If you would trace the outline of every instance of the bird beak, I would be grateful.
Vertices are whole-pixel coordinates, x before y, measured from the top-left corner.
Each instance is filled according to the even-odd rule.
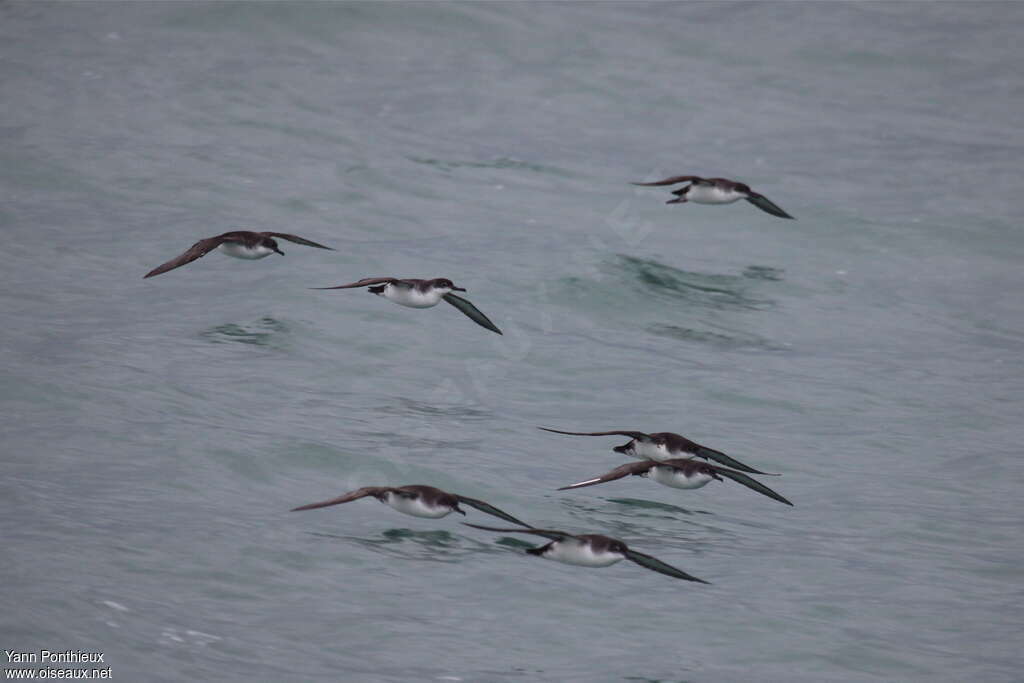
[[[452,289],[453,291],[457,291],[464,292],[467,290],[464,288],[454,287],[453,285]]]

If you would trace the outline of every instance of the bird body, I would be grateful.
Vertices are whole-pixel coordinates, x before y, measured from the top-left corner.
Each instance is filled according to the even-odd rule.
[[[406,281],[390,282],[380,286],[370,288],[371,292],[400,305],[415,308],[430,308],[440,303],[445,295],[456,289],[454,287],[430,285],[430,281],[419,280],[410,282]],[[460,288],[456,291],[466,291]]]
[[[145,275],[144,279],[158,275],[180,267],[199,259],[211,251],[216,250],[235,258],[247,260],[256,260],[261,259],[273,253],[284,254],[279,248],[275,237],[307,246],[329,250],[334,249],[292,234],[272,232],[233,231],[216,236],[199,240],[183,253],[155,268]]]
[[[582,535],[580,536],[567,536],[561,540],[553,541],[541,547],[527,550],[529,554],[568,564],[589,567],[606,567],[617,563],[626,558],[624,548],[618,548],[622,544],[611,538],[599,535]]]
[[[723,477],[737,482],[761,494],[788,505],[792,506],[791,502],[776,492],[744,473],[693,459],[672,459],[664,461],[649,460],[624,464],[602,475],[557,489],[566,490],[591,486],[617,480],[631,475],[644,477],[666,486],[679,489],[694,489],[701,488],[714,480],[723,481]]]
[[[688,184],[672,193],[677,197],[665,203],[673,204],[691,202],[703,204],[730,204],[744,198],[762,211],[781,218],[793,219],[794,218],[764,196],[752,190],[748,185],[724,178],[705,178],[697,176],[680,175],[653,182],[631,183],[640,186],[663,186],[684,183]]]
[[[330,287],[313,288],[322,290],[367,287],[368,291],[403,306],[414,308],[429,308],[435,306],[443,300],[455,307],[477,324],[495,333],[502,334],[501,330],[485,315],[469,301],[454,294],[454,291],[465,292],[464,288],[456,287],[452,281],[446,278],[422,279],[383,277],[371,277],[347,284]]]
[[[442,518],[454,512],[465,515],[459,504],[465,504],[509,522],[527,527],[531,526],[483,501],[447,492],[430,486],[420,485],[408,485],[396,487],[364,487],[334,498],[293,508],[292,511],[308,510],[346,503],[366,497],[373,497],[397,511],[412,516],[435,519]]]
[[[250,245],[240,242],[222,242],[217,249],[221,252],[228,256],[246,260],[257,260],[275,253],[275,249],[269,245],[261,243]]]
[[[630,441],[621,446],[614,447],[613,451],[644,460],[663,461],[681,457],[697,457],[707,460],[712,460],[740,471],[769,476],[778,476],[754,469],[719,451],[704,446],[675,433],[666,432],[649,434],[637,431],[625,430],[615,430],[599,432],[573,432],[540,427],[541,430],[566,435],[603,436],[619,435],[629,437]]]
[[[468,526],[479,529],[504,533],[526,533],[548,538],[550,542],[542,546],[526,550],[528,554],[571,565],[590,567],[606,567],[627,559],[648,569],[676,578],[702,583],[709,583],[648,555],[630,549],[625,542],[618,539],[596,534],[573,535],[562,531],[532,528],[516,529],[504,529],[472,524],[463,522]]]

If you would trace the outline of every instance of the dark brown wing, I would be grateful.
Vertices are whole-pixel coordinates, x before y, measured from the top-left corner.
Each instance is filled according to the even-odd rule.
[[[787,505],[794,506],[790,501],[776,492],[744,473],[713,465],[709,465],[720,475],[733,480],[743,485],[764,495]]]
[[[525,533],[543,536],[551,540],[562,540],[573,535],[555,530],[548,530],[531,528],[513,529],[491,527],[464,522],[464,525],[479,529],[502,533]]]
[[[628,559],[639,565],[656,572],[680,579],[702,583],[709,584],[709,582],[691,575],[679,569],[661,561],[654,557],[646,554],[631,550],[627,550],[624,556]]]
[[[476,499],[463,496],[456,494],[452,494],[462,503],[468,505],[488,514],[495,516],[506,521],[529,528],[532,526],[527,524],[505,512],[483,501]]]
[[[332,248],[292,234],[273,232],[262,232],[261,235],[284,239],[291,242],[322,249],[335,250]]]
[[[565,431],[542,427],[538,427],[538,429],[554,433],[569,435],[605,436],[610,435],[616,435],[627,436],[634,439],[645,439],[650,437],[647,434],[635,431],[617,430],[600,432],[575,432]]]
[[[310,289],[319,289],[321,290],[334,289],[355,288],[385,283],[398,283],[399,279],[391,277],[377,277],[375,278],[365,278],[356,282],[332,287],[312,288]]]
[[[390,487],[364,487],[332,499],[309,504],[294,508],[290,511],[297,511],[306,510],[324,507],[350,502],[368,496],[376,496],[386,491],[396,491],[398,490]]]
[[[558,490],[565,490],[585,487],[616,480],[631,475],[639,474],[648,471],[659,463],[651,461],[639,461],[641,462],[628,463],[620,466],[598,477],[586,480],[567,486],[558,488]]]
[[[190,247],[187,251],[155,268],[145,275],[143,279],[152,277],[169,271],[187,264],[205,255],[226,241],[232,241],[228,234],[204,239],[200,240]]]
[[[639,183],[635,182],[630,184],[641,186],[663,186],[686,182],[695,182],[702,181],[703,178],[696,176],[691,176],[682,175],[678,176],[674,176],[660,181]]]
[[[484,314],[466,299],[455,295],[451,293],[446,293],[442,298],[448,303],[455,307],[476,323],[484,328],[502,335],[501,330]]]
[[[659,439],[667,445],[670,450],[679,450],[710,461],[714,461],[731,468],[753,474],[768,476],[781,476],[777,474],[759,471],[733,458],[722,452],[704,446],[675,433],[655,433],[650,436],[655,439]]]
[[[764,196],[752,191],[746,198],[748,202],[765,212],[781,218],[794,219],[794,217],[790,215]]]

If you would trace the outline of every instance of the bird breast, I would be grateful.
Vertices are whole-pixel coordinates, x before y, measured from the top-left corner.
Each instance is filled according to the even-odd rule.
[[[693,472],[689,477],[684,472],[673,467],[651,467],[648,477],[661,484],[671,487],[681,489],[694,489],[702,487],[714,479],[709,474]]]
[[[429,506],[424,503],[420,496],[413,498],[392,493],[388,493],[386,503],[394,509],[402,513],[414,516],[434,519],[444,517],[452,512],[452,508],[445,506]]]
[[[386,285],[383,295],[389,300],[404,306],[416,308],[426,308],[435,306],[440,302],[445,291],[437,289],[433,289],[423,292],[415,288],[397,287],[390,283]]]
[[[590,545],[576,539],[568,538],[563,540],[553,542],[542,557],[568,564],[591,567],[607,567],[620,561],[624,558],[623,554],[607,551],[595,553]]]
[[[691,185],[685,196],[687,200],[697,203],[712,204],[726,204],[735,202],[746,196],[732,189],[724,189],[714,185]]]
[[[675,457],[668,449],[665,444],[646,440],[634,440],[632,443],[633,447],[631,451],[627,451],[626,454],[641,459],[645,459],[659,461],[663,461]]]
[[[236,242],[224,242],[218,247],[221,252],[227,255],[235,258],[251,260],[260,259],[274,253],[273,250],[261,244],[250,247]]]

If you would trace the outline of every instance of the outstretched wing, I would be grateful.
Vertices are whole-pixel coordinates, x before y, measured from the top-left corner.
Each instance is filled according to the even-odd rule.
[[[765,212],[778,217],[789,219],[795,219],[790,215],[764,196],[757,193],[752,192],[746,198],[748,202]]]
[[[530,525],[491,505],[483,501],[455,494],[460,502],[475,508],[486,513],[497,517],[509,522],[523,526],[523,527],[532,528]]]
[[[568,486],[561,487],[557,490],[566,490],[590,486],[623,478],[627,476],[641,473],[647,471],[658,463],[650,461],[642,461],[640,462],[628,463],[615,468],[607,473],[595,478],[582,481]]]
[[[660,181],[639,183],[635,182],[630,184],[641,186],[663,186],[686,182],[695,182],[703,180],[701,177],[695,176],[679,175],[681,176],[674,176]]]
[[[779,474],[763,472],[746,465],[722,452],[703,446],[694,442],[689,442],[694,447],[691,451],[695,456],[720,463],[721,464],[748,473],[769,476],[780,476]]]
[[[513,529],[497,528],[463,522],[464,525],[479,529],[502,533],[525,533],[539,535],[552,540],[561,540],[572,535],[556,530],[548,530],[531,528]]]
[[[335,498],[305,505],[294,508],[290,511],[300,511],[330,506],[349,502],[372,495],[375,496],[385,491],[396,490],[388,487],[364,487]]]
[[[451,293],[443,295],[444,300],[455,307],[479,325],[500,335],[503,334],[499,328],[470,302],[465,299]]]
[[[704,580],[693,576],[679,569],[665,563],[652,556],[632,550],[628,550],[624,553],[626,558],[650,570],[667,575],[672,577],[700,583],[709,584],[710,582]]]
[[[396,278],[390,277],[378,277],[374,278],[365,278],[355,282],[347,284],[332,287],[310,288],[323,290],[334,289],[355,288],[385,283],[390,283],[394,284],[400,281]]]
[[[263,232],[262,235],[284,239],[291,242],[322,249],[335,250],[332,248],[292,234],[273,232]]]
[[[647,439],[649,435],[641,432],[620,430],[597,432],[577,432],[565,431],[542,427],[538,427],[538,429],[554,433],[569,435],[605,436],[612,435],[616,435],[627,436],[634,439]]]
[[[791,502],[776,492],[747,475],[743,473],[719,467],[712,466],[716,472],[722,476],[729,478],[753,490],[787,505],[794,506]]]
[[[219,246],[226,241],[230,241],[225,235],[221,235],[200,240],[190,247],[187,251],[155,268],[145,275],[144,279],[152,277],[169,271],[187,264],[203,256]]]

